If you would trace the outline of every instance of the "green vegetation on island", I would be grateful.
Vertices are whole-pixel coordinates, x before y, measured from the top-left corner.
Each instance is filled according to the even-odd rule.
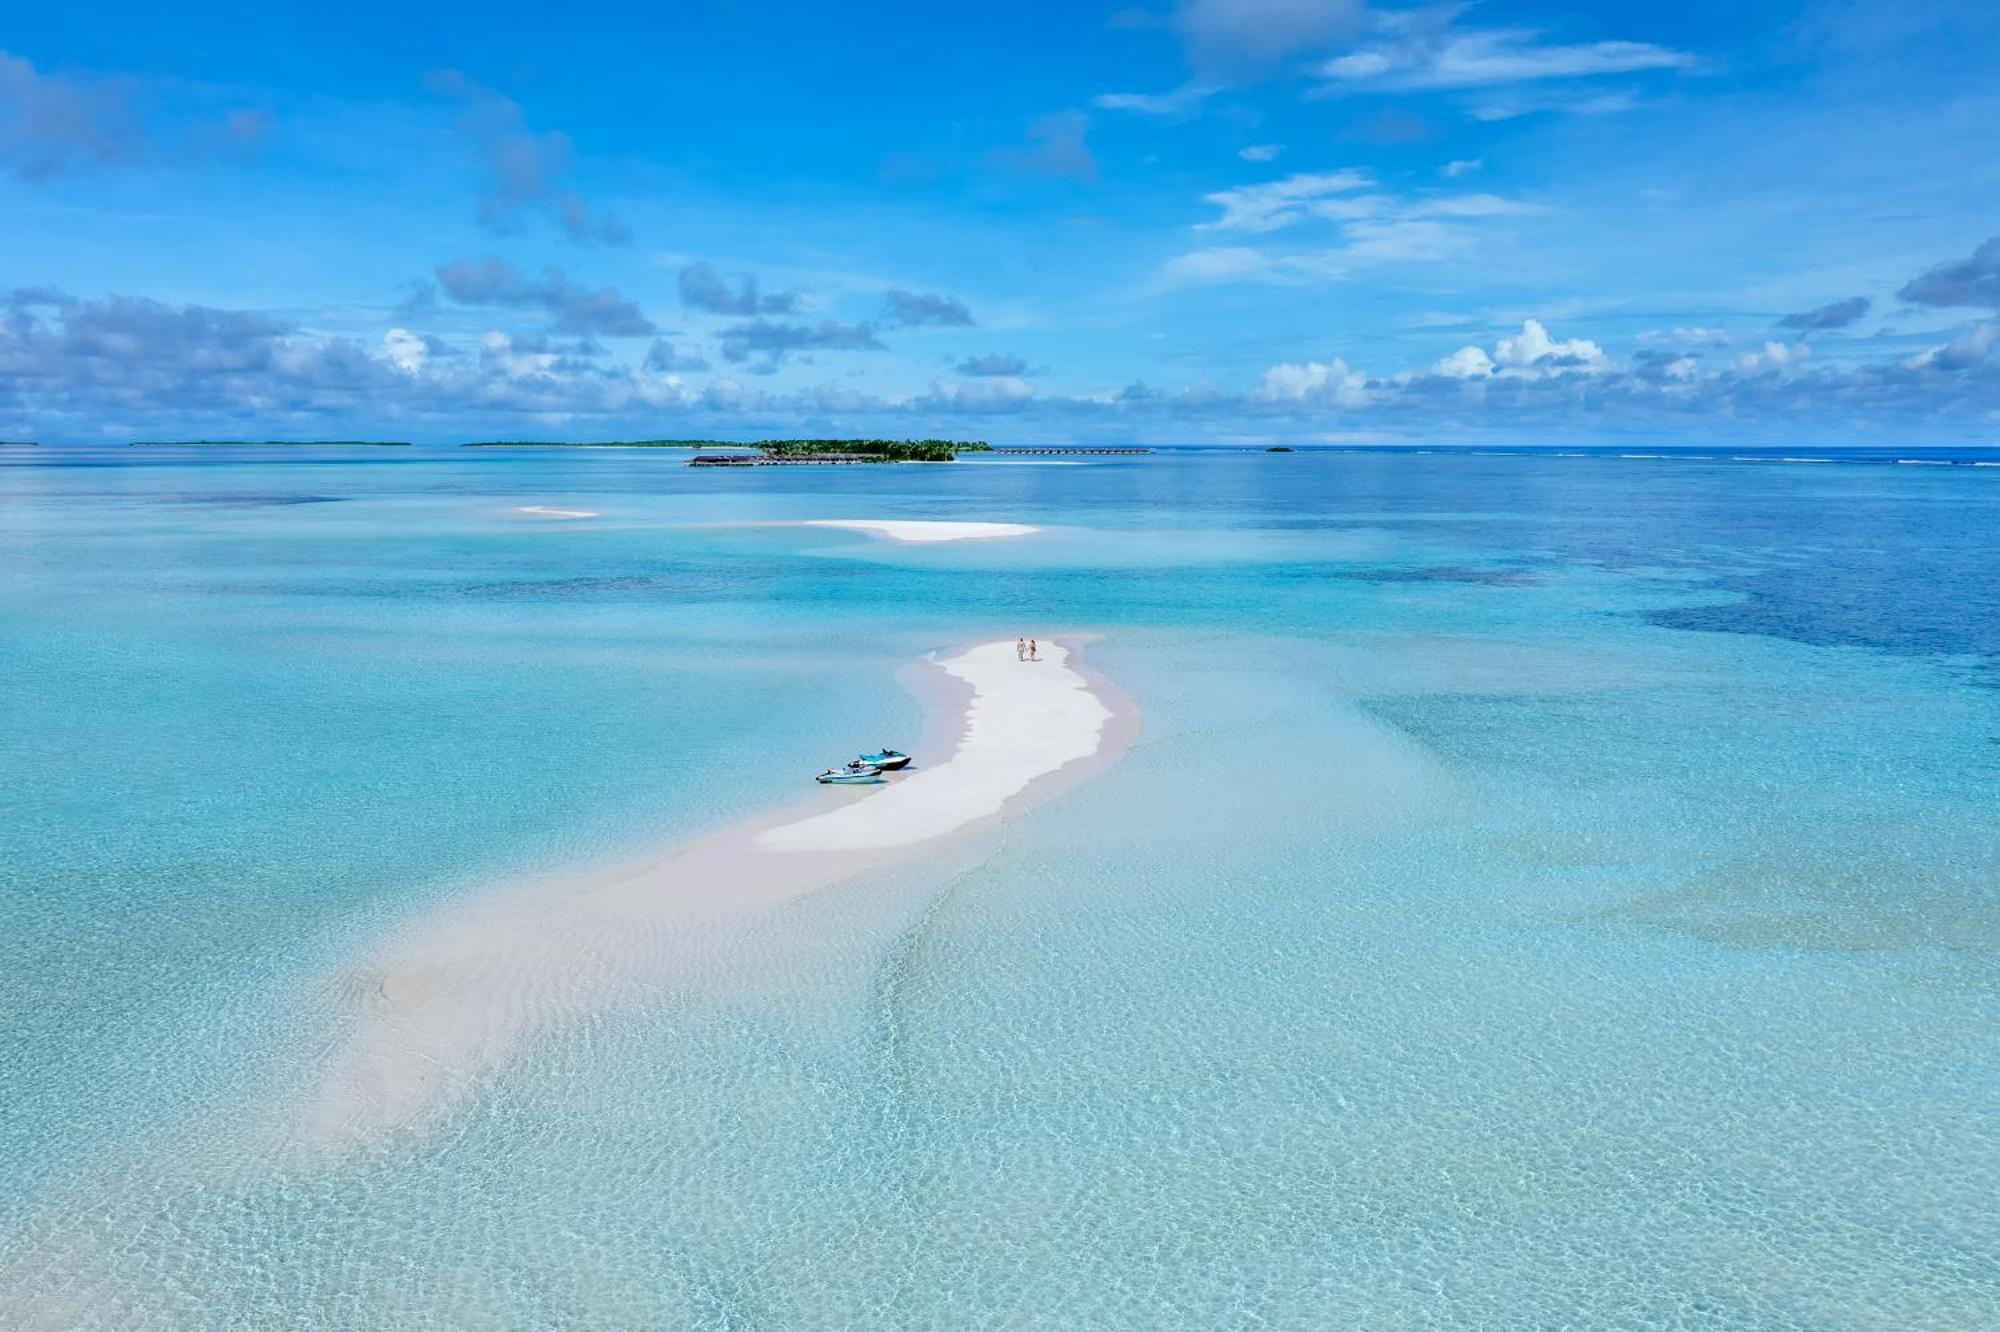
[[[950,462],[961,452],[990,451],[990,446],[984,441],[963,442],[939,439],[907,440],[870,439],[792,439],[760,441],[756,446],[768,456],[778,458],[822,455],[846,455],[888,462]]]

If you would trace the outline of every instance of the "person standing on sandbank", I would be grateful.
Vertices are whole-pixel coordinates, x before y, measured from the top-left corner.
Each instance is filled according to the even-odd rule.
[[[1017,638],[1017,661],[1025,661],[1027,652],[1027,641],[1023,638]]]
[[[1028,639],[1028,655],[1027,659],[1030,661],[1039,661],[1038,652],[1038,646],[1036,640],[1032,639]]]

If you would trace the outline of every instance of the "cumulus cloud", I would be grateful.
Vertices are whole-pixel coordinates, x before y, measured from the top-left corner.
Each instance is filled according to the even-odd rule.
[[[422,336],[404,328],[390,328],[383,336],[383,358],[397,371],[407,374],[415,374],[421,372],[430,356],[430,342]]]
[[[1970,256],[1938,265],[1906,283],[1896,294],[1903,300],[1922,305],[1983,307],[2000,310],[2000,234],[1983,242]]]
[[[140,416],[164,405],[174,409],[247,413],[344,402],[396,379],[398,373],[352,340],[302,337],[287,325],[261,313],[174,305],[127,295],[86,301],[53,291],[21,291],[6,299],[7,316],[0,320],[0,408],[14,417],[59,422],[84,418],[95,431],[111,418]]]
[[[499,232],[517,231],[525,214],[546,213],[571,239],[621,245],[630,238],[629,229],[611,215],[595,212],[568,183],[575,156],[573,140],[559,131],[537,132],[529,128],[520,104],[450,69],[431,72],[424,81],[429,91],[454,99],[462,107],[458,133],[475,148],[487,178],[477,206],[480,222]]]
[[[1606,357],[1596,342],[1580,338],[1555,340],[1538,320],[1530,319],[1523,322],[1520,332],[1496,342],[1493,354],[1494,363],[1504,371],[1557,373],[1568,370],[1594,371],[1604,366]]]
[[[1439,360],[1433,368],[1433,373],[1449,378],[1458,379],[1484,378],[1492,375],[1496,368],[1494,360],[1488,352],[1475,345],[1467,345]]]
[[[436,269],[437,284],[456,302],[466,305],[540,309],[552,316],[555,328],[565,332],[619,337],[648,335],[655,331],[654,325],[613,287],[591,289],[575,285],[561,270],[547,267],[539,278],[531,278],[519,268],[492,255],[479,259],[460,259]]]
[[[755,276],[746,273],[739,275],[733,284],[710,263],[699,262],[682,268],[678,278],[680,299],[684,305],[714,313],[736,316],[748,316],[796,313],[801,297],[797,292],[762,292]]]
[[[1349,366],[1344,359],[1337,358],[1330,363],[1316,362],[1278,364],[1266,371],[1252,397],[1265,402],[1321,405],[1352,409],[1364,408],[1369,403],[1368,376]]]
[[[1968,370],[1983,365],[2000,341],[2000,322],[1989,322],[1978,326],[1948,343],[1928,349],[1910,361],[1911,368],[1952,372]]]
[[[1232,79],[1259,74],[1295,55],[1324,50],[1360,31],[1363,14],[1361,0],[1179,0],[1168,24],[1182,38],[1188,62],[1198,72],[1215,78]]]
[[[1021,377],[1028,373],[1028,363],[1020,357],[1001,354],[988,354],[962,360],[955,367],[956,374],[979,377]]]
[[[1441,172],[1448,178],[1455,179],[1482,169],[1484,164],[1482,159],[1456,159],[1446,163]]]
[[[1627,41],[1603,41],[1571,45],[1542,43],[1539,30],[1521,28],[1457,31],[1425,11],[1384,14],[1377,23],[1380,39],[1319,66],[1328,90],[1349,89],[1418,90],[1463,89],[1548,80],[1568,80],[1646,71],[1685,70],[1697,64],[1693,55],[1648,43]]]
[[[892,289],[885,293],[885,318],[889,323],[908,327],[924,325],[953,326],[972,326],[976,322],[963,300],[948,295],[919,293],[901,289]]]
[[[241,152],[264,138],[269,120],[262,112],[241,109],[198,121],[176,136],[161,130],[156,116],[149,116],[138,84],[131,80],[62,76],[40,71],[29,60],[0,50],[0,167],[20,181],[39,182],[82,171],[154,162],[182,162]]]
[[[1815,331],[1841,329],[1850,326],[1867,313],[1871,303],[1868,297],[1858,296],[1837,301],[1811,310],[1788,315],[1778,321],[1780,326],[1802,331]]]
[[[1464,346],[1433,365],[1432,374],[1446,379],[1479,380],[1497,377],[1531,379],[1576,372],[1595,373],[1607,368],[1608,361],[1599,344],[1584,338],[1555,339],[1540,321],[1528,318],[1517,333],[1498,339],[1490,351],[1475,345]]]
[[[758,319],[725,327],[718,336],[723,358],[731,363],[741,363],[757,357],[763,358],[761,369],[772,369],[792,353],[819,350],[842,351],[885,351],[872,323],[848,324],[827,320],[815,325]]]
[[[0,295],[0,433],[66,437],[305,431],[359,435],[406,429],[446,437],[565,421],[594,434],[678,426],[690,435],[752,420],[774,432],[810,433],[822,425],[899,434],[942,433],[954,417],[1010,412],[1027,429],[1072,437],[1156,436],[1167,429],[1190,438],[1244,437],[1270,421],[1309,431],[1318,422],[1413,438],[1458,431],[1543,440],[1615,429],[1627,435],[1770,438],[1988,439],[2000,408],[2000,320],[1991,320],[1910,360],[1814,364],[1802,343],[1777,343],[1741,360],[1706,362],[1674,348],[1642,348],[1622,366],[1585,338],[1558,339],[1533,320],[1489,345],[1462,350],[1432,369],[1375,376],[1340,359],[1285,359],[1242,386],[1200,383],[1177,388],[1137,384],[1080,394],[1036,392],[1019,373],[944,377],[917,395],[882,396],[848,379],[807,388],[756,390],[729,376],[692,386],[677,371],[693,368],[669,348],[610,352],[591,341],[491,332],[454,345],[400,326],[367,341],[314,333],[263,312],[178,306],[126,295],[85,300],[47,289]],[[875,338],[866,327],[758,322],[773,330],[741,339],[774,355],[811,346],[866,348]]]

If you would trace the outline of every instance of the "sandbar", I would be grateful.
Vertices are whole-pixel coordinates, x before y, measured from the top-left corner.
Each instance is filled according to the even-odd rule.
[[[379,947],[337,973],[332,982],[338,1029],[299,1106],[282,1112],[281,1133],[316,1150],[340,1150],[434,1124],[534,1036],[657,992],[710,926],[923,857],[940,864],[978,851],[978,832],[1092,774],[1130,743],[1138,718],[1116,689],[1082,665],[1079,642],[1042,640],[1040,662],[1019,662],[1012,639],[975,646],[910,668],[928,715],[916,766],[878,786],[814,788],[801,806],[735,826],[636,863],[506,884],[459,896],[392,930]],[[828,756],[800,755],[802,781]]]
[[[856,531],[901,542],[926,544],[945,542],[1022,537],[1041,531],[1037,526],[1014,523],[965,521],[863,519],[821,519],[804,521],[803,525]]]
[[[541,518],[558,519],[586,519],[600,516],[599,512],[546,506],[520,506],[514,512]]]

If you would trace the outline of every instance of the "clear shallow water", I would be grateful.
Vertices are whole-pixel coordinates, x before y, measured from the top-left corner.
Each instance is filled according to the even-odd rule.
[[[699,473],[657,454],[213,454],[47,450],[0,457],[0,776],[0,1014],[0,1322],[92,1327],[1422,1326],[1977,1327],[2000,1318],[1994,1047],[2000,622],[2000,469],[1730,464],[1726,459],[1196,452],[1101,464]],[[646,1007],[556,1033],[440,1133],[334,1162],[272,1148],[269,1110],[323,1058],[343,962],[415,909],[509,873],[668,842],[794,797],[802,771],[915,724],[893,666],[969,636],[1102,630],[1094,658],[1146,715],[1141,744],[1111,772],[1012,826],[989,860],[945,882],[916,871],[747,920],[706,943],[699,974]],[[1044,522],[1034,542],[905,548],[840,533],[717,525],[850,515]],[[602,511],[590,524],[541,523],[508,512],[531,503]]]

